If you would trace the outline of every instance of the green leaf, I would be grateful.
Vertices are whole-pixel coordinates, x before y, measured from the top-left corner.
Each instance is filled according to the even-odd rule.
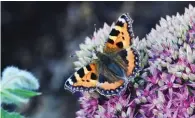
[[[41,93],[28,90],[22,89],[3,89],[5,90],[0,92],[1,94],[2,102],[9,104],[13,103],[17,105],[20,105],[22,103],[26,103],[30,100],[27,98],[30,98],[41,94]]]
[[[7,89],[7,91],[18,96],[25,98],[29,98],[40,95],[42,94],[39,92],[35,92],[30,90],[22,89]]]
[[[1,108],[1,118],[25,118],[19,114],[20,113],[12,112],[10,113]]]
[[[28,99],[17,96],[9,92],[4,90],[5,91],[1,91],[1,98],[3,103],[12,104],[13,103],[17,105],[20,105],[22,103],[27,103],[28,101]]]

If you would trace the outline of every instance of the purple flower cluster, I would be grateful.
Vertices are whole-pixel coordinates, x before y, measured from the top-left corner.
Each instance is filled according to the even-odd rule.
[[[130,82],[126,91],[120,96],[114,96],[108,97],[102,96],[96,93],[85,93],[80,99],[81,109],[76,113],[78,118],[136,118],[195,118],[195,8],[190,5],[189,9],[185,9],[184,15],[178,15],[170,17],[167,15],[166,20],[161,18],[160,25],[156,25],[156,30],[152,29],[151,33],[147,35],[145,39],[139,40],[135,39],[134,45],[139,45],[135,48],[142,54],[146,55],[144,58],[141,54],[143,69],[140,73],[138,80],[145,80],[144,84],[140,85],[135,82],[134,85]]]
[[[132,117],[136,114],[134,114],[135,110],[135,103],[131,97],[131,95],[127,96],[128,95],[119,96],[115,96],[108,98],[101,98],[104,96],[98,96],[98,98],[95,97],[90,95],[85,94],[83,97],[81,97],[79,101],[80,101],[81,105],[81,109],[76,113],[78,117],[76,118],[94,118],[92,117],[99,118],[127,118]]]
[[[136,92],[139,97],[137,101],[137,105],[141,103],[140,97],[144,98],[145,100],[140,109],[139,110],[142,115],[146,118],[150,117],[167,118],[188,118],[193,115],[194,118],[195,116],[194,114],[195,102],[194,90],[192,89],[195,87],[195,83],[185,82],[187,81],[182,81],[181,78],[176,77],[175,75],[160,71],[155,70],[154,75],[149,76],[145,79],[147,79],[147,84],[145,90],[139,89]]]

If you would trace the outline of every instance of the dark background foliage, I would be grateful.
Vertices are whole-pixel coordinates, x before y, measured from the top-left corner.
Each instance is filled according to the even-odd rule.
[[[30,118],[59,118],[64,117],[71,118],[75,117],[75,113],[79,108],[77,97],[73,95],[69,92],[64,90],[64,82],[74,71],[72,63],[75,59],[68,57],[75,52],[74,51],[79,49],[78,47],[81,42],[84,42],[85,36],[92,36],[95,29],[102,27],[104,22],[108,23],[110,25],[123,13],[128,12],[134,21],[133,26],[135,36],[139,36],[140,39],[144,37],[157,24],[161,17],[165,18],[167,14],[171,16],[179,12],[180,14],[184,13],[184,7],[188,7],[189,3],[194,6],[195,2],[1,2],[1,38],[2,44],[1,53],[2,51],[1,70],[3,70],[7,65],[12,65],[31,71],[39,80],[41,88],[38,90],[42,92],[42,96],[34,97],[27,105],[23,105],[16,111],[20,111],[24,115]],[[4,105],[5,108],[12,111],[14,106]]]

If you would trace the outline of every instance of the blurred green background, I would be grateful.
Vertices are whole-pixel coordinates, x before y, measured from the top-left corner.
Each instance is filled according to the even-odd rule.
[[[1,66],[2,71],[6,66],[11,65],[17,66],[21,69],[25,69],[31,71],[39,80],[41,86],[39,91],[43,92],[41,96],[35,97],[27,104],[23,105],[16,110],[29,118],[75,118],[75,113],[79,108],[77,97],[73,95],[69,92],[64,90],[64,82],[74,71],[72,62],[77,58],[70,58],[70,54],[74,54],[74,51],[79,49],[79,44],[84,41],[86,36],[92,36],[95,29],[101,28],[105,22],[111,25],[122,13],[126,13],[128,12],[134,21],[133,26],[134,34],[141,39],[157,24],[161,17],[165,18],[167,15],[174,16],[178,12],[183,15],[184,11],[184,8],[191,4],[195,7],[195,2],[1,2],[1,51],[2,55]],[[10,111],[15,111],[15,105],[3,105],[3,107]]]

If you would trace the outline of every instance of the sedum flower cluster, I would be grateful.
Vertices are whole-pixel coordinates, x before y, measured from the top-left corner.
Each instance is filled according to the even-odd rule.
[[[185,13],[180,16],[178,12],[176,16],[166,16],[166,19],[162,18],[160,21],[160,25],[156,25],[156,29],[152,29],[150,33],[144,38],[140,41],[138,38],[134,39],[133,45],[140,53],[142,64],[142,69],[139,76],[134,79],[136,80],[144,80],[144,83],[140,84],[141,83],[135,81],[133,85],[131,82],[128,86],[126,91],[120,96],[115,96],[107,97],[99,95],[95,93],[85,93],[79,98],[80,106],[80,110],[76,112],[78,118],[135,118],[195,118],[195,8],[189,4],[189,8],[185,8]],[[74,63],[77,69],[85,65],[93,59],[98,58],[92,53],[95,48],[102,52],[103,45],[108,37],[111,27],[105,24],[103,28],[98,31],[94,33],[93,39],[87,38],[84,44],[80,45],[81,50],[76,52],[76,54],[79,60]]]

